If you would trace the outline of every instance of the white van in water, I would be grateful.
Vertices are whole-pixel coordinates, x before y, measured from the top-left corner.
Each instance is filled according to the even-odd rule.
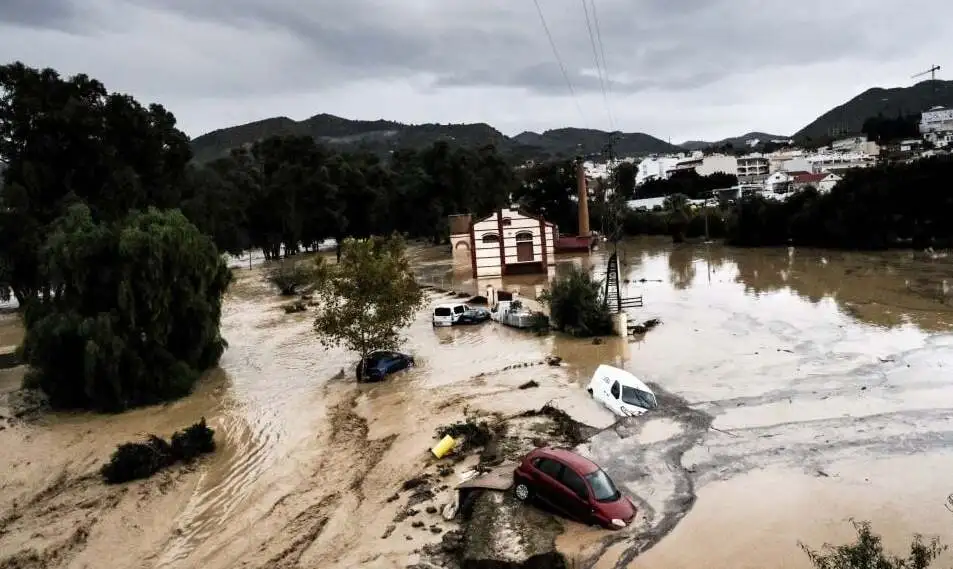
[[[466,312],[467,308],[465,304],[459,303],[457,304],[443,304],[437,305],[434,309],[432,322],[434,327],[441,326],[451,326],[457,322],[461,316]]]
[[[596,400],[601,402],[615,414],[622,417],[633,416],[638,416],[649,410],[656,409],[658,405],[655,395],[646,384],[627,371],[608,365],[600,365],[595,372],[587,389]]]

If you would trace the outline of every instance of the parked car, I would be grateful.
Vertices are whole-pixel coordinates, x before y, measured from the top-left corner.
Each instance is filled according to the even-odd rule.
[[[657,409],[658,405],[656,398],[653,392],[647,385],[632,374],[624,370],[608,365],[600,365],[593,375],[587,390],[598,401],[602,403],[615,414],[622,417],[638,416],[649,410]]]
[[[540,500],[566,516],[579,522],[611,529],[620,529],[630,525],[638,510],[632,500],[622,494],[608,475],[597,465],[588,459],[568,450],[547,447],[536,449],[527,454],[514,472],[514,492],[517,498],[524,502],[534,499]]]
[[[491,316],[490,310],[479,307],[471,307],[467,305],[464,313],[460,315],[456,323],[457,324],[478,324],[489,320]]]
[[[357,377],[359,382],[374,382],[381,381],[389,374],[414,366],[415,362],[413,357],[402,353],[390,351],[375,351],[358,363],[356,371]]]
[[[432,322],[434,327],[441,326],[450,326],[460,324],[476,324],[490,319],[490,312],[482,308],[474,308],[462,303],[449,303],[437,305],[434,309]]]

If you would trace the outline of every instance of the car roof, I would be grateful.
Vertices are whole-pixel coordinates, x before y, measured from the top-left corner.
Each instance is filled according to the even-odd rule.
[[[653,394],[655,393],[643,382],[631,373],[619,368],[610,365],[602,364],[596,370],[593,375],[593,379],[598,379],[606,377],[613,381],[619,381],[620,384],[638,389]]]
[[[569,450],[550,447],[535,449],[536,456],[553,458],[563,463],[568,466],[578,474],[582,475],[586,475],[601,469],[598,465],[586,458]]]
[[[465,303],[459,302],[455,303],[441,303],[436,305],[435,308],[452,308],[458,306],[465,306]]]

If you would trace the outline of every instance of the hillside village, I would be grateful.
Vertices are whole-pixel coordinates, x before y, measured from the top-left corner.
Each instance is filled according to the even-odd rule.
[[[627,162],[637,166],[636,187],[651,181],[668,179],[676,173],[692,171],[703,177],[718,173],[736,176],[738,185],[712,191],[707,199],[730,201],[753,195],[783,201],[798,192],[812,187],[823,193],[830,192],[850,169],[865,168],[884,162],[908,162],[927,157],[949,154],[953,135],[953,109],[936,106],[921,113],[919,125],[920,137],[896,140],[881,144],[865,135],[851,136],[834,140],[829,145],[815,149],[801,148],[792,140],[771,140],[782,147],[770,152],[752,152],[736,155],[710,150],[698,150],[665,154],[653,154],[643,158],[627,157],[605,162],[585,161],[586,175],[591,180],[605,179],[618,163]],[[643,210],[661,209],[666,197],[650,197],[628,201],[630,209]],[[746,146],[753,148],[764,142],[757,139],[746,140]],[[705,199],[689,201],[703,203]]]

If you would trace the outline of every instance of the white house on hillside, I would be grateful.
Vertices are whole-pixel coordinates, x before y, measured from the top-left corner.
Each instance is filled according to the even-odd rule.
[[[923,138],[939,148],[945,147],[949,145],[953,142],[953,109],[949,109],[940,106],[936,106],[921,114],[921,121],[919,127],[920,132]]]
[[[675,156],[652,156],[641,161],[638,166],[638,170],[636,176],[636,184],[640,185],[652,179],[667,179],[679,162],[680,158]]]
[[[828,173],[817,185],[819,192],[826,193],[831,191],[837,183],[843,179],[839,174],[833,173]]]

